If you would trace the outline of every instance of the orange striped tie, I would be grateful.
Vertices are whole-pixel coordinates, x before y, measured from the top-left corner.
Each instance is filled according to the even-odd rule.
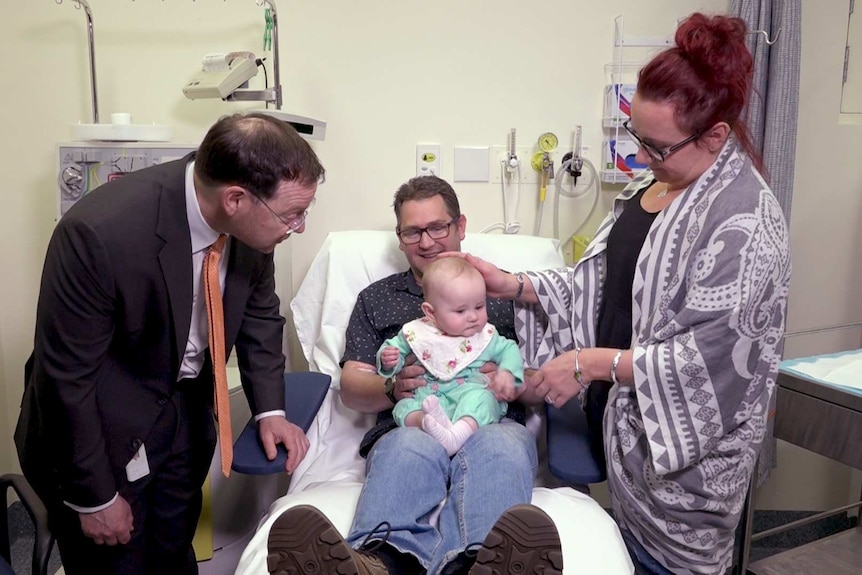
[[[215,413],[218,426],[222,471],[225,477],[229,476],[233,458],[232,434],[226,369],[223,302],[219,279],[219,262],[226,240],[226,235],[222,234],[208,249],[204,258],[204,284],[209,336],[209,346],[212,359],[214,379]]]

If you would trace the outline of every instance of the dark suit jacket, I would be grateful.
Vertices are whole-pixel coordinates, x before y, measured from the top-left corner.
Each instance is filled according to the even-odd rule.
[[[185,198],[185,169],[193,154],[181,160],[135,172],[104,185],[81,199],[58,223],[48,247],[38,305],[34,349],[15,437],[23,470],[43,488],[50,488],[63,500],[86,508],[102,504],[127,485],[125,466],[151,432],[175,387],[190,328],[194,279]],[[273,256],[255,251],[233,237],[224,293],[226,351],[235,346],[243,384],[253,413],[284,408],[282,333],[284,322],[274,290]],[[206,396],[212,401],[211,381]]]

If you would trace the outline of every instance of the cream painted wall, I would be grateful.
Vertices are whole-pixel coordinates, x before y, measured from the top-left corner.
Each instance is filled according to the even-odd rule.
[[[694,10],[725,11],[727,0],[665,0],[649,2],[549,0],[538,7],[511,0],[492,2],[348,1],[278,1],[284,110],[328,121],[327,141],[313,144],[329,171],[305,233],[290,240],[277,253],[278,279],[284,309],[328,231],[348,229],[392,229],[391,196],[399,184],[415,174],[415,144],[434,141],[442,146],[442,177],[451,178],[453,146],[504,145],[509,128],[518,128],[519,144],[531,143],[545,130],[557,132],[564,152],[574,124],[582,124],[589,157],[598,163],[601,144],[602,89],[607,80],[604,67],[613,57],[614,16],[624,14],[626,36],[670,36],[678,18]],[[0,255],[5,272],[0,307],[0,409],[6,424],[0,426],[0,470],[18,467],[11,439],[22,388],[22,367],[31,346],[39,275],[56,208],[55,144],[70,140],[70,123],[90,120],[85,19],[72,0],[5,3],[0,38],[5,54],[1,115],[7,137],[0,144],[7,181],[0,228]],[[835,80],[843,28],[836,8],[804,12],[802,101],[797,186],[792,227],[795,267],[789,329],[797,331],[862,320],[862,306],[851,296],[862,278],[856,255],[862,165],[850,160],[862,153],[862,130],[836,124],[840,90]],[[178,142],[197,142],[216,117],[251,105],[184,99],[180,90],[207,52],[260,49],[263,14],[253,0],[165,0],[161,2],[90,0],[96,22],[96,53],[101,115],[130,111],[136,121],[171,124]],[[840,483],[842,496],[851,489],[849,471],[784,450],[776,478],[785,483],[768,503],[777,507],[817,508],[831,502]],[[503,218],[498,185],[457,184],[473,232]],[[524,186],[517,219],[532,230],[536,192]],[[819,471],[815,494],[801,499],[797,464]],[[582,218],[590,203],[584,199],[568,205],[562,229]],[[836,348],[808,336],[794,350],[798,356]],[[593,230],[610,205],[615,189],[607,189],[587,227]],[[856,348],[862,339],[858,330],[840,342]],[[550,232],[550,213],[546,212],[542,233]],[[822,270],[825,253],[834,265]]]

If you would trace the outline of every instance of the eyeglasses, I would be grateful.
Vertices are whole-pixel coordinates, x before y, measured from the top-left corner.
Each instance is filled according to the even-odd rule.
[[[281,223],[287,227],[286,235],[296,232],[305,222],[309,212],[316,202],[316,197],[312,199],[306,210],[302,213],[290,219],[285,219],[277,213],[261,198],[255,196],[257,200],[267,208],[274,217],[278,219]]]
[[[664,162],[668,156],[698,138],[705,132],[701,131],[692,135],[680,142],[671,146],[661,149],[643,140],[631,127],[630,120],[625,120],[622,125],[626,131],[637,144],[646,151],[649,156],[656,161],[660,162]]]
[[[396,230],[396,233],[403,243],[409,245],[415,244],[420,242],[423,233],[427,233],[430,238],[437,240],[448,237],[451,225],[460,220],[460,214],[447,223],[434,223],[424,228],[408,228],[401,230]]]

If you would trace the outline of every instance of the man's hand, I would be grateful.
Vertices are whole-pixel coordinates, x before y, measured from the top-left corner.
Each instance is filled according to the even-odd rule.
[[[288,451],[288,455],[284,470],[289,474],[293,473],[308,451],[309,442],[302,429],[286,420],[283,416],[273,415],[261,419],[258,423],[260,439],[267,457],[270,461],[274,460],[277,454],[277,444],[282,443]]]
[[[397,365],[400,355],[398,348],[392,346],[388,346],[382,350],[380,356],[382,367],[388,371],[393,369]]]
[[[416,359],[415,354],[409,354],[405,359],[404,367],[396,376],[393,393],[398,400],[414,396],[415,389],[426,385],[426,381],[423,376],[426,372],[425,368]]]
[[[84,535],[92,539],[96,544],[113,546],[119,544],[129,543],[133,529],[133,515],[129,504],[122,496],[118,495],[116,501],[103,510],[92,513],[79,513],[82,531]]]
[[[490,379],[493,375],[498,370],[498,366],[496,363],[488,361],[483,364],[479,369],[480,373],[484,374]]]
[[[498,401],[514,401],[519,395],[515,387],[513,374],[505,370],[498,370],[490,376],[487,389],[493,392]]]

